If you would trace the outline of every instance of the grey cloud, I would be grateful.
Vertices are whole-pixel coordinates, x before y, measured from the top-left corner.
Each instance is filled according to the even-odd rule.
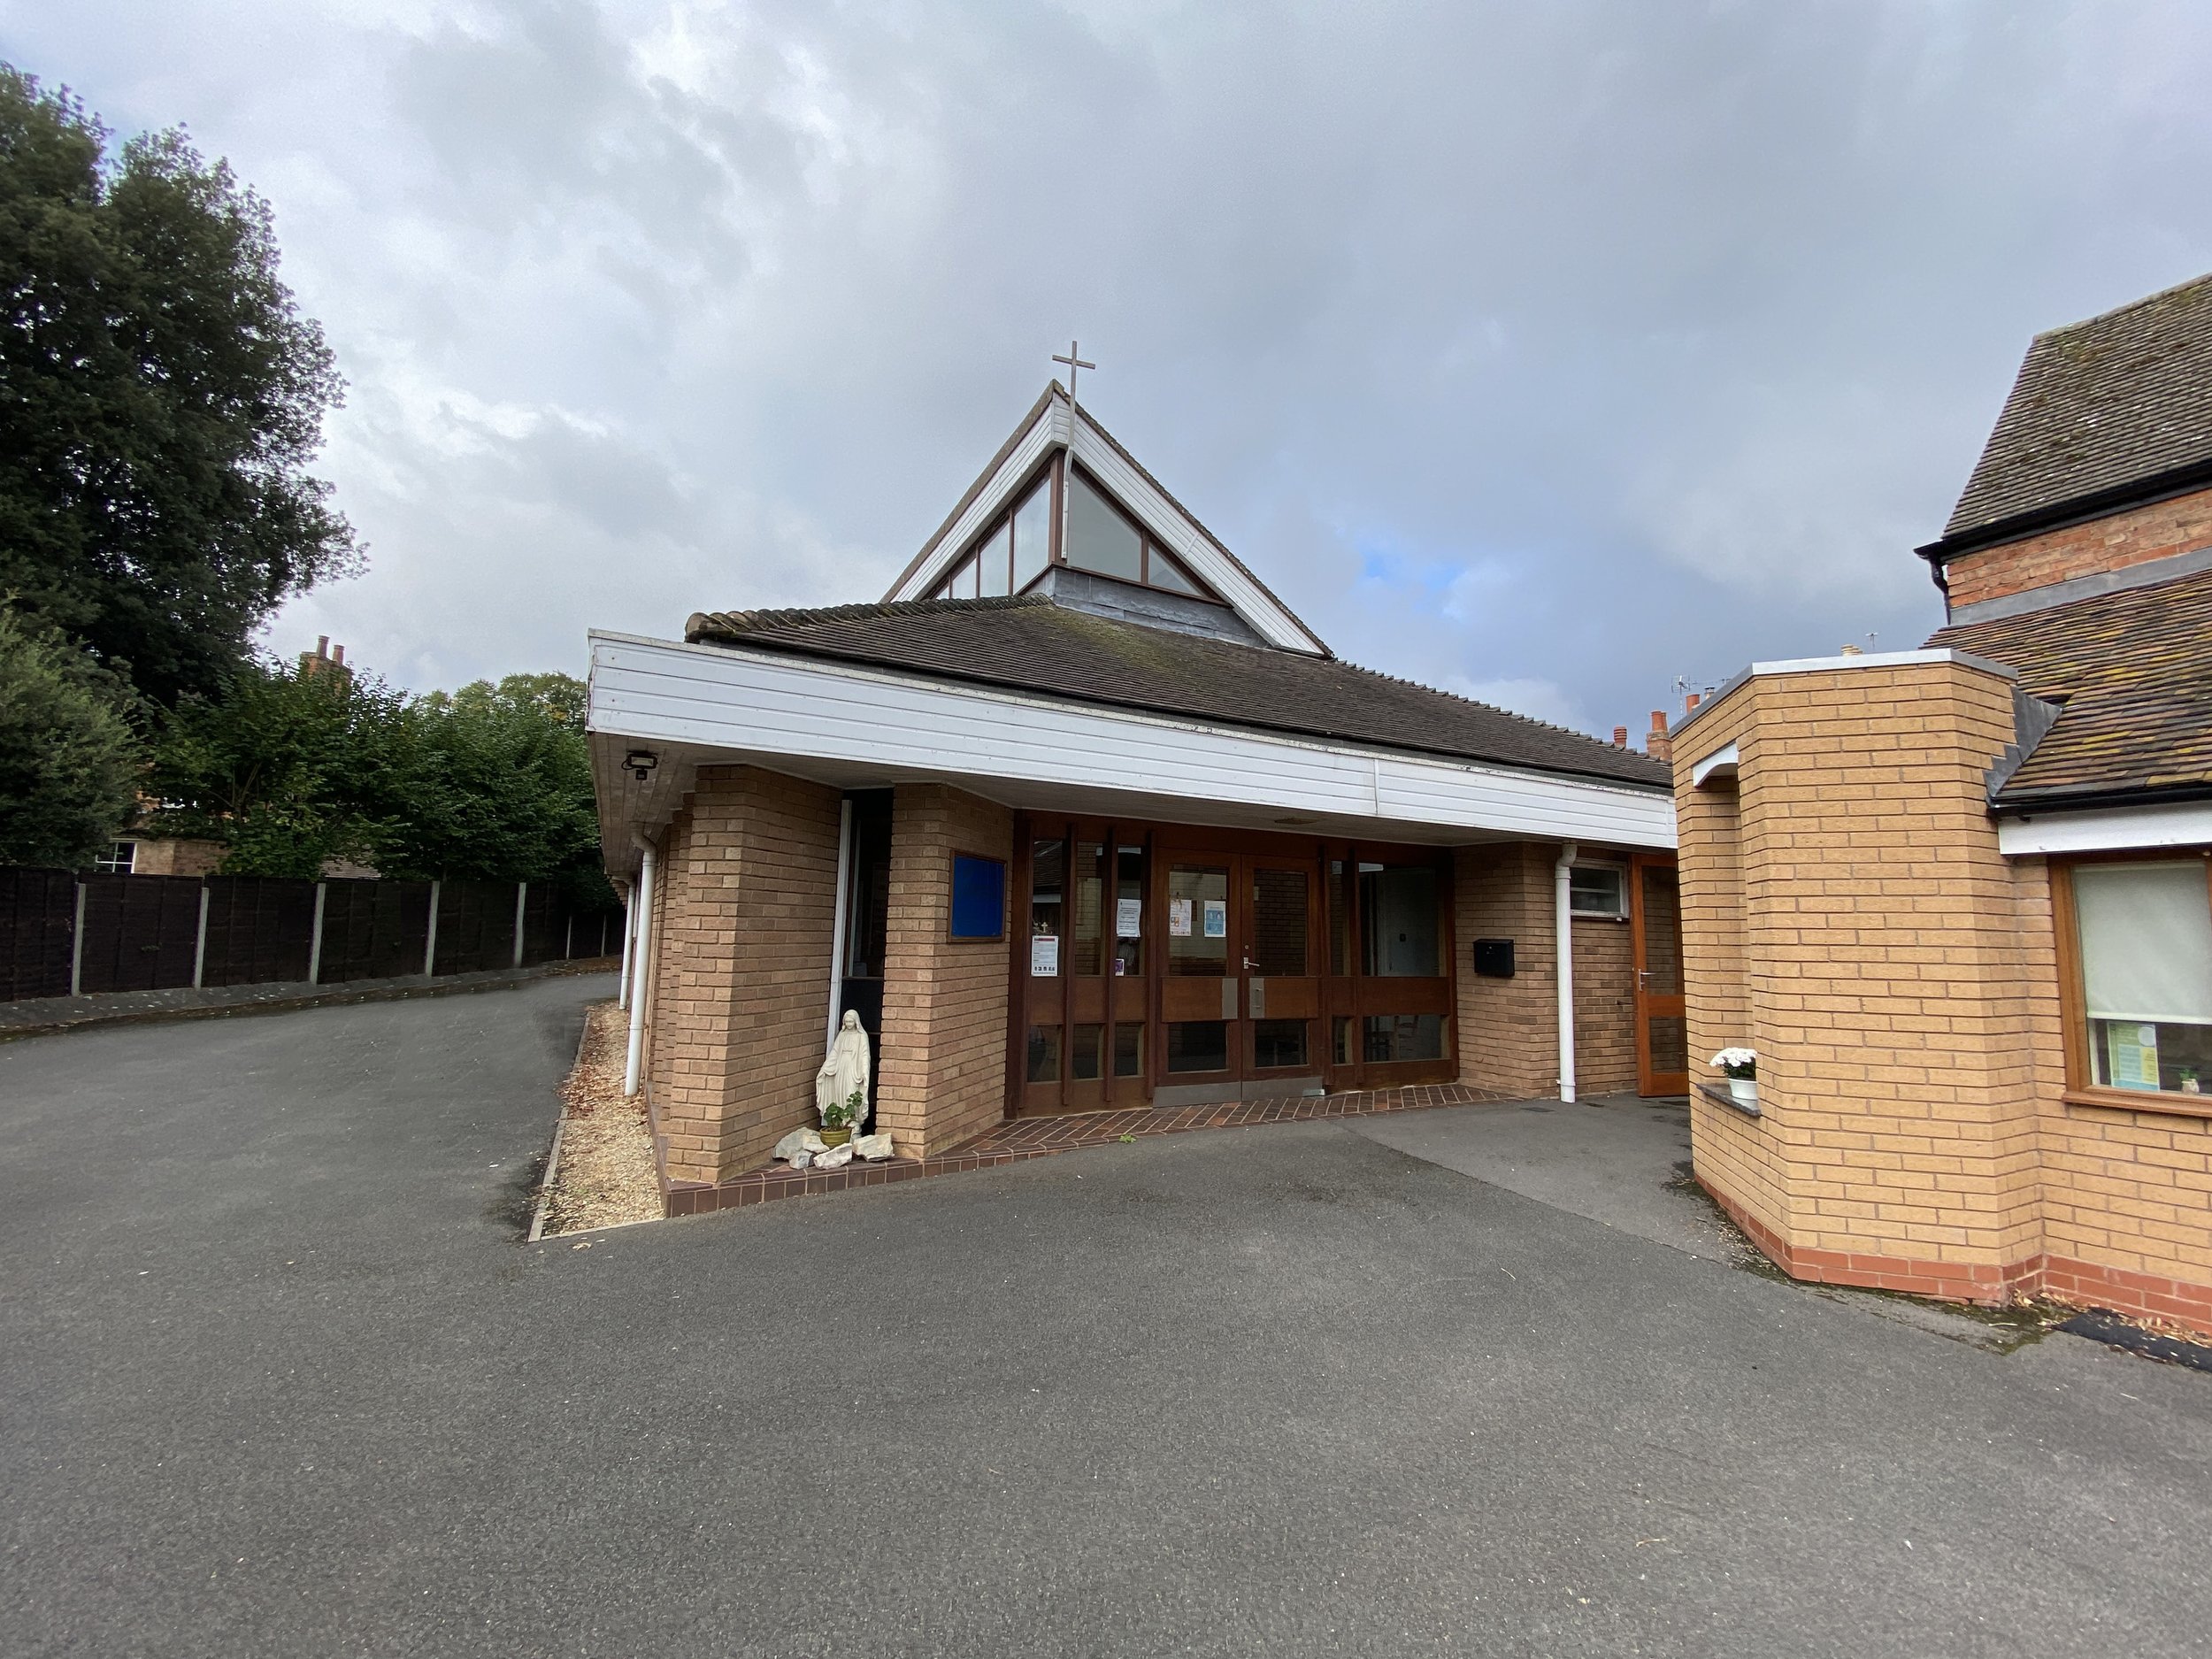
[[[147,47],[87,6],[65,19],[0,4],[27,62],[76,82],[124,126],[186,118],[249,178],[326,178],[310,211],[276,202],[288,250],[358,388],[334,430],[333,473],[376,550],[369,576],[307,602],[314,618],[441,675],[578,661],[587,625],[672,630],[691,608],[871,597],[921,541],[1032,397],[1071,333],[1101,362],[1093,405],[1186,502],[1355,659],[1609,727],[1753,657],[1924,634],[1938,607],[1910,545],[1937,530],[2032,333],[2212,266],[2212,234],[2195,209],[2212,140],[2199,90],[2212,60],[2212,21],[2157,4],[1639,4],[1195,7],[500,4],[379,23],[269,4],[279,59],[178,36]],[[447,602],[536,573],[495,628]],[[420,414],[442,401],[491,422],[470,445]]]

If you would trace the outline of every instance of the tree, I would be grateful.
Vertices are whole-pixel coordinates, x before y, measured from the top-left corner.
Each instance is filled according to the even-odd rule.
[[[308,673],[265,658],[245,663],[229,671],[217,696],[188,692],[161,720],[147,787],[163,803],[148,826],[157,833],[220,841],[225,873],[312,878],[332,859],[374,864],[391,830],[378,810],[395,792],[388,781],[405,766],[402,699],[379,681],[334,671]]]
[[[28,624],[5,606],[0,606],[0,864],[80,867],[111,843],[134,806],[135,785],[143,759],[139,741],[129,718],[132,699],[127,687],[71,642]]]
[[[129,678],[144,696],[166,707],[188,692],[212,695],[247,657],[250,635],[286,598],[357,565],[355,533],[329,503],[329,486],[306,472],[342,388],[329,348],[280,280],[270,207],[220,163],[207,164],[178,131],[137,136],[110,158],[105,131],[68,93],[45,93],[34,78],[0,65],[0,592]]]

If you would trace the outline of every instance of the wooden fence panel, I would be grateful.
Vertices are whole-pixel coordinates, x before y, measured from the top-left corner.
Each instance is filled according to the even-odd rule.
[[[516,884],[447,880],[441,887],[434,974],[445,975],[512,967]]]
[[[203,883],[198,878],[95,874],[80,878],[85,889],[79,988],[84,994],[190,987],[193,983]]]
[[[305,980],[309,974],[317,883],[309,879],[217,876],[205,879],[210,898],[202,984],[210,987]]]
[[[75,913],[76,879],[73,872],[37,868],[0,867],[0,1001],[64,995],[69,993]]]
[[[423,971],[431,893],[430,882],[365,879],[334,879],[327,882],[319,981],[326,983],[419,975]]]

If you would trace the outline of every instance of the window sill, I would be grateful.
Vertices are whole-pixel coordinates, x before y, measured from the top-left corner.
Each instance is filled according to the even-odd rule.
[[[1755,1102],[1748,1102],[1739,1101],[1725,1085],[1717,1085],[1700,1079],[1695,1082],[1695,1087],[1699,1092],[1716,1103],[1728,1107],[1743,1115],[1756,1119],[1763,1116],[1762,1109]]]
[[[2212,1095],[2191,1096],[2178,1094],[2115,1089],[2093,1087],[2064,1090],[2061,1098],[2068,1107],[2159,1114],[2212,1120]]]

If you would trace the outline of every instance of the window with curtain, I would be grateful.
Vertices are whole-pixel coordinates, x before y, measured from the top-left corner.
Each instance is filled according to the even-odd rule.
[[[2201,1094],[2212,1072],[2212,895],[2204,858],[2075,865],[2071,872],[2090,1078],[2098,1087]]]

